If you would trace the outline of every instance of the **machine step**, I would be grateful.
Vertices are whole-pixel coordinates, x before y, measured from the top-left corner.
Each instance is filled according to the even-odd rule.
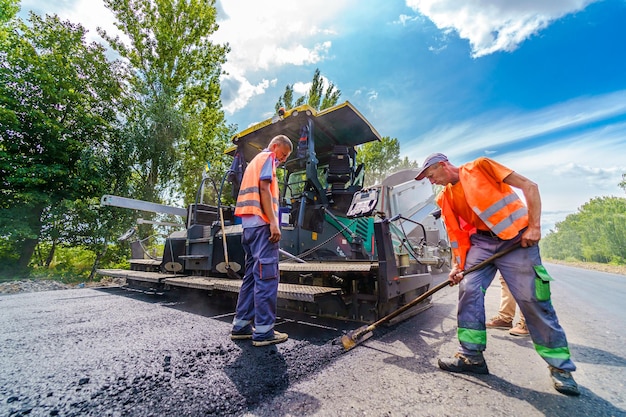
[[[98,269],[97,273],[104,276],[110,276],[131,280],[155,283],[204,290],[215,290],[239,293],[242,281],[222,278],[189,276],[151,272],[122,270],[123,269]],[[325,295],[340,295],[342,291],[341,288],[279,283],[278,288],[278,298],[306,302],[315,302],[318,297]]]

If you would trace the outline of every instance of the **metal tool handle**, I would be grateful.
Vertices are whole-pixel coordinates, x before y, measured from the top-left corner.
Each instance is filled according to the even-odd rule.
[[[446,280],[418,297],[395,311],[373,323],[368,328],[374,329],[379,325],[388,321],[403,313],[426,299],[446,286],[451,286],[451,281]],[[475,271],[484,267],[492,262],[496,259],[507,254],[520,247],[521,243],[521,241],[502,251],[495,254],[474,266],[464,271],[462,271],[463,275]]]

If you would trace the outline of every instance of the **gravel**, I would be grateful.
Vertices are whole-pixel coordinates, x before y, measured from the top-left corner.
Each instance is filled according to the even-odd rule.
[[[74,284],[67,284],[53,280],[35,280],[37,279],[20,280],[0,282],[0,294],[11,294],[37,292],[47,291],[62,290],[76,288],[93,288],[119,286],[124,284],[124,279],[107,277],[99,281]]]

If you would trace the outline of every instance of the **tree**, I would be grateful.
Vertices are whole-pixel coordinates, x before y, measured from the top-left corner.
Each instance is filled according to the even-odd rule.
[[[605,263],[611,262],[621,264],[626,263],[626,198],[612,197],[598,197],[591,200],[580,207],[577,213],[568,215],[564,221],[556,224],[556,230],[549,233],[542,241],[542,249],[545,255],[557,259],[569,259],[567,258]]]
[[[0,27],[3,27],[13,20],[19,11],[20,10],[19,1],[17,0],[0,0]]]
[[[622,174],[622,181],[618,184],[620,188],[622,188],[626,193],[626,173],[624,174]]]
[[[182,195],[186,203],[192,201],[206,162],[214,160],[213,167],[222,167],[223,153],[230,129],[226,126],[221,106],[219,77],[222,73],[221,67],[229,50],[228,46],[213,44],[208,37],[217,30],[215,1],[185,0],[105,0],[106,6],[112,10],[117,19],[116,26],[129,38],[129,45],[124,44],[119,37],[111,37],[99,27],[98,32],[110,43],[111,47],[129,61],[130,81],[129,97],[134,101],[126,115],[128,123],[126,134],[134,143],[133,153],[136,158],[135,171],[137,182],[135,198],[157,201],[162,200],[167,190],[174,197]]]
[[[102,193],[103,176],[107,174],[108,150],[115,131],[117,100],[121,91],[117,64],[107,61],[103,47],[94,43],[88,45],[85,41],[85,30],[82,26],[62,21],[56,16],[48,16],[44,19],[31,13],[29,18],[30,26],[17,19],[11,27],[3,32],[8,42],[0,42],[0,216],[0,237],[3,241],[3,266],[25,271],[40,238],[44,212],[60,205],[63,201],[98,196]]]
[[[370,142],[360,146],[357,153],[357,162],[365,164],[365,186],[369,186],[380,183],[387,176],[392,173],[403,169],[416,168],[418,164],[414,161],[410,161],[406,155],[403,160],[400,156],[400,144],[397,138],[383,137],[381,141]]]
[[[316,69],[308,93],[304,96],[302,96],[293,103],[293,85],[287,85],[282,96],[280,96],[275,106],[276,112],[281,107],[288,109],[301,105],[305,103],[317,110],[322,110],[336,105],[341,95],[341,91],[337,90],[334,83],[330,82],[324,91],[324,82],[319,69]]]

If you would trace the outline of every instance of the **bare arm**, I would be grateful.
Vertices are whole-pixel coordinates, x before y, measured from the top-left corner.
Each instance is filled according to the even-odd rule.
[[[260,197],[262,209],[264,213],[268,218],[270,223],[270,242],[275,243],[279,241],[281,237],[281,233],[279,225],[278,218],[274,210],[272,200],[272,195],[270,190],[270,186],[271,182],[267,180],[261,180],[259,185]]]
[[[540,224],[541,208],[541,198],[537,184],[525,177],[515,172],[513,172],[502,180],[513,187],[521,189],[527,203],[529,223],[527,230],[523,233],[521,243],[523,247],[531,246],[538,243],[541,238],[541,228]]]

